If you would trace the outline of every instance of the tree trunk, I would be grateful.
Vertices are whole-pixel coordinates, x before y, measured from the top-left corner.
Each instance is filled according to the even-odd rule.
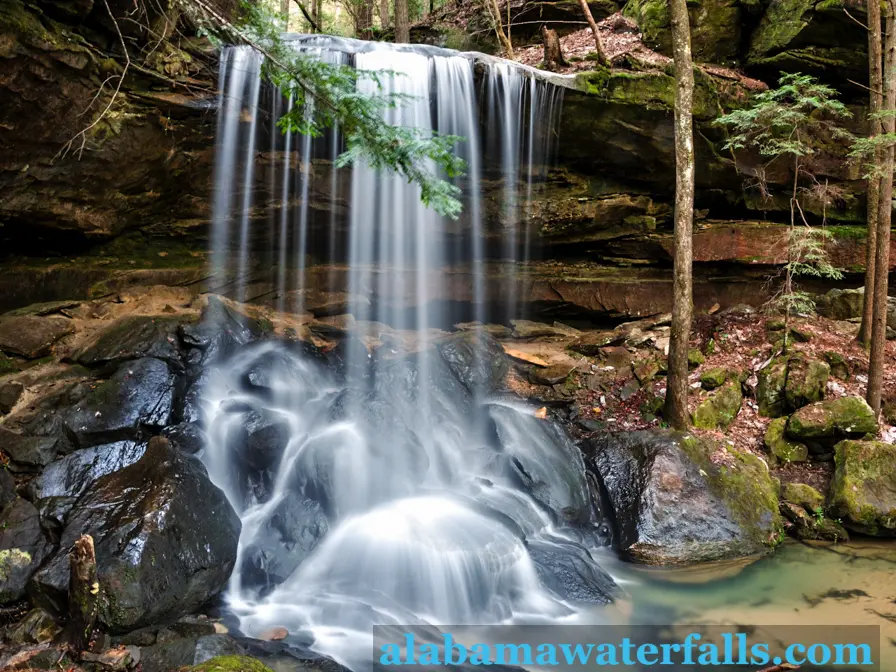
[[[505,33],[499,5],[497,0],[483,0],[493,25],[494,30],[507,58],[512,60],[514,56],[513,48],[509,33]]]
[[[676,86],[674,123],[675,127],[676,185],[674,217],[673,303],[668,362],[667,388],[664,412],[665,419],[673,428],[684,429],[690,424],[687,405],[688,387],[688,353],[692,314],[692,237],[694,194],[694,151],[692,117],[694,79],[690,43],[689,19],[685,0],[671,0],[671,25]]]
[[[76,541],[70,554],[69,618],[67,626],[67,640],[75,651],[82,651],[86,649],[92,637],[98,613],[100,595],[93,538],[89,535],[83,535]]]
[[[595,42],[595,46],[598,59],[598,63],[604,66],[609,66],[609,61],[603,48],[598,27],[590,10],[587,0],[579,0],[581,7],[592,32]]]
[[[379,10],[381,27],[385,32],[389,27],[389,4],[388,0],[380,0]]]
[[[867,222],[865,292],[861,326],[857,339],[867,347],[870,343],[875,278],[876,248],[881,182],[878,170],[883,157],[879,149],[874,152],[872,176],[867,182]],[[882,49],[881,14],[879,2],[868,0],[867,5],[868,22],[870,105],[871,124],[870,137],[875,137],[881,133],[881,120],[876,116],[882,109]]]
[[[397,43],[410,43],[409,27],[408,4],[408,0],[394,0],[395,26],[395,37],[394,41]]]
[[[289,0],[281,0],[280,5],[280,13],[283,21],[284,29],[283,27],[284,32],[288,32],[289,28]]]
[[[883,150],[882,178],[879,200],[878,231],[876,243],[875,274],[867,400],[874,412],[879,414],[881,406],[886,338],[886,323],[890,237],[892,210],[894,160],[894,148],[891,144]],[[885,54],[884,109],[890,111],[896,109],[896,0],[887,0],[888,9]],[[896,120],[889,114],[883,122],[883,132],[889,134],[896,132]]]
[[[357,37],[361,39],[369,39],[373,36],[371,30],[373,23],[373,7],[372,0],[360,0],[357,5],[357,13],[355,21],[355,28]]]
[[[313,14],[314,24],[315,24],[313,28],[315,32],[323,32],[321,27],[322,23],[322,0],[314,0],[313,7]]]
[[[554,71],[567,64],[563,56],[559,37],[556,31],[549,29],[543,24],[541,30],[543,39],[544,49],[543,67],[547,70]]]

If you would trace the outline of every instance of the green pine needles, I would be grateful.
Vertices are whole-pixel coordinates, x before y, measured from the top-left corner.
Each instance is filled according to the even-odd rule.
[[[824,227],[826,209],[835,195],[827,183],[820,182],[807,164],[807,158],[816,153],[824,141],[851,141],[854,137],[839,124],[852,115],[835,97],[838,92],[807,75],[796,73],[781,75],[778,87],[757,94],[749,107],[731,112],[716,120],[717,124],[728,127],[731,133],[724,146],[731,150],[753,150],[766,160],[756,175],[754,183],[767,198],[769,194],[764,171],[775,161],[789,161],[792,165],[793,178],[790,201],[790,227],[788,237],[788,258],[783,270],[783,283],[771,301],[771,306],[785,314],[785,324],[793,313],[802,314],[813,312],[815,306],[812,296],[795,285],[795,278],[808,276],[823,279],[841,279],[844,274],[830,263],[825,246],[831,235]],[[806,217],[802,200],[808,197],[821,203],[822,209],[821,226],[811,226]],[[785,328],[785,350],[790,329]]]
[[[460,190],[448,180],[463,175],[466,163],[455,154],[455,146],[463,139],[456,136],[442,135],[390,124],[384,121],[384,111],[406,105],[412,98],[405,95],[385,92],[385,78],[402,76],[398,73],[364,71],[341,65],[328,63],[319,58],[295,51],[281,37],[282,17],[259,5],[243,1],[240,20],[236,23],[227,22],[204,0],[181,0],[201,11],[206,33],[217,35],[219,40],[243,42],[259,50],[264,56],[263,75],[294,101],[292,107],[278,122],[283,132],[297,132],[317,137],[327,128],[338,127],[345,141],[346,150],[338,159],[337,166],[342,167],[359,160],[366,161],[373,169],[394,171],[420,187],[421,201],[442,215],[456,219],[461,211]],[[363,81],[369,82],[373,86],[357,86]]]

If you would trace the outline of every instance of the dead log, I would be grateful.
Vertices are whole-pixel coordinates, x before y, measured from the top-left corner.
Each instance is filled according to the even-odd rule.
[[[544,24],[541,29],[544,47],[544,54],[543,65],[544,69],[552,71],[558,70],[559,68],[568,65],[563,56],[559,37],[556,31],[552,29],[548,29]]]
[[[66,630],[67,640],[72,649],[79,652],[86,650],[92,638],[99,609],[100,594],[95,555],[94,542],[90,535],[82,535],[74,544],[70,556],[69,618]]]

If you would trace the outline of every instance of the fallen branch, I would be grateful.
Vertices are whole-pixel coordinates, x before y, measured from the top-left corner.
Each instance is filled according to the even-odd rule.
[[[307,10],[304,5],[300,0],[293,0],[298,6],[300,10],[313,29],[317,33],[321,33],[320,29]]]
[[[73,651],[79,652],[85,650],[92,639],[99,608],[99,587],[93,538],[89,535],[83,535],[75,543],[70,555],[69,619],[67,626],[67,640]]]

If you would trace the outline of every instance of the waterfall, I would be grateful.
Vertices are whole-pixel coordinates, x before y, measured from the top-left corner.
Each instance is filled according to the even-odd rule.
[[[579,451],[560,429],[522,402],[495,394],[487,379],[500,360],[476,334],[446,355],[454,342],[440,335],[453,319],[441,302],[448,295],[452,264],[471,268],[472,318],[486,320],[485,267],[494,252],[508,269],[504,320],[519,314],[515,267],[532,253],[526,201],[549,159],[560,92],[511,64],[489,61],[479,84],[472,58],[450,51],[304,36],[293,43],[311,56],[391,75],[380,78],[387,92],[408,95],[408,104],[385,111],[385,122],[462,137],[456,148],[468,167],[458,182],[466,211],[458,224],[422,205],[418,188],[399,176],[356,163],[346,184],[332,168],[341,144],[337,129],[320,138],[271,135],[272,116],[293,106],[293,100],[259,93],[261,58],[247,47],[229,48],[223,56],[212,252],[216,271],[230,274],[235,297],[250,298],[251,227],[262,205],[252,171],[261,142],[268,142],[269,188],[277,204],[269,273],[276,308],[303,314],[317,282],[332,290],[341,264],[354,328],[330,363],[302,348],[268,341],[252,345],[209,373],[204,402],[209,414],[209,441],[203,457],[213,481],[224,490],[243,522],[237,565],[228,592],[229,605],[249,635],[277,625],[314,635],[314,647],[356,670],[370,666],[372,624],[492,624],[573,618],[581,601],[606,602],[613,583],[590,559],[589,550],[606,543],[606,529],[592,500]],[[485,178],[504,180],[498,211],[501,244],[487,248],[486,205],[481,197]],[[364,345],[384,329],[400,336],[372,351]],[[324,262],[326,273],[311,273],[310,265]],[[361,78],[358,86],[372,90],[373,81]]]

